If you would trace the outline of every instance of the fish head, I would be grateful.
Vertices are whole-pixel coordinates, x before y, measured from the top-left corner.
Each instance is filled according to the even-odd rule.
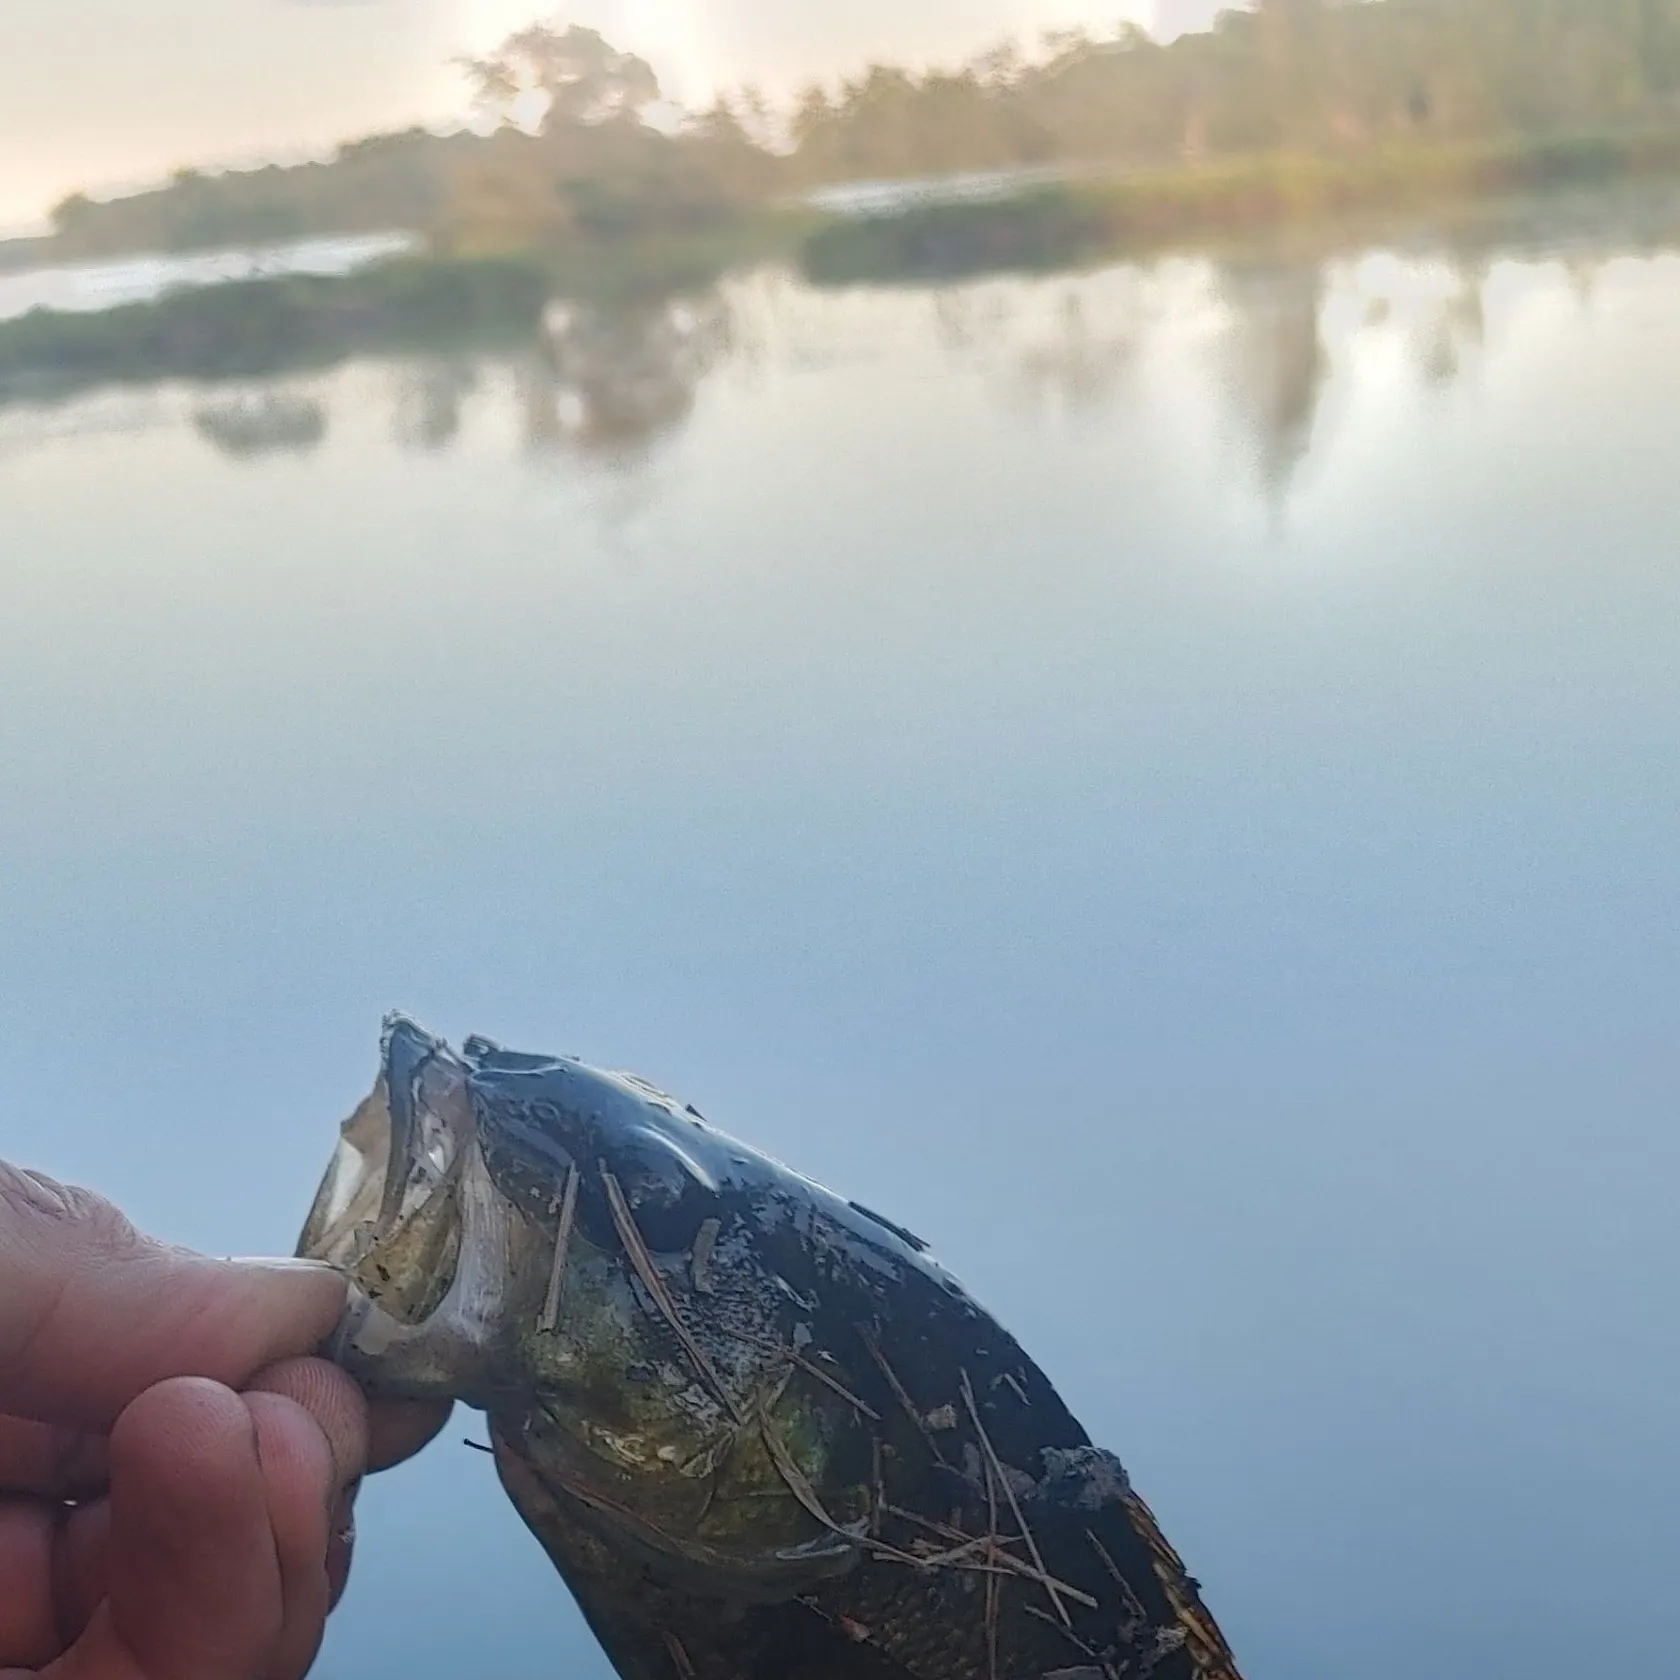
[[[405,1017],[386,1023],[378,1082],[347,1123],[304,1231],[300,1252],[339,1265],[350,1277],[351,1301],[334,1353],[375,1394],[459,1400],[485,1411],[508,1492],[563,1566],[561,1532],[586,1528],[601,1545],[726,1591],[772,1590],[851,1566],[867,1523],[870,1493],[869,1434],[832,1382],[813,1381],[803,1353],[815,1300],[786,1274],[810,1272],[811,1185],[716,1131],[647,1082],[559,1057],[523,1055],[474,1038],[458,1053]]]

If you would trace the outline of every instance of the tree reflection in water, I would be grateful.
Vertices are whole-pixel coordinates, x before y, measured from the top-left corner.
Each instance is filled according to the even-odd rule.
[[[1603,263],[1680,249],[1680,190],[1615,202],[1572,200],[1482,210],[1454,227],[1404,225],[1321,241],[1121,262],[1085,272],[979,278],[940,287],[809,289],[775,267],[755,270],[687,294],[552,302],[538,332],[492,347],[451,342],[422,357],[312,356],[270,378],[186,387],[159,380],[84,389],[26,385],[0,390],[0,448],[24,448],[29,438],[119,424],[186,423],[214,450],[240,460],[308,453],[327,441],[330,404],[363,405],[369,375],[389,402],[388,436],[402,449],[446,453],[481,419],[504,435],[508,422],[528,457],[618,467],[643,460],[691,422],[702,384],[727,362],[743,375],[761,366],[869,379],[869,368],[941,351],[992,402],[1088,429],[1159,426],[1155,405],[1170,398],[1177,422],[1213,410],[1240,439],[1244,491],[1259,487],[1275,513],[1289,500],[1308,455],[1332,442],[1326,391],[1340,416],[1374,372],[1402,367],[1413,385],[1440,392],[1473,372],[1521,292],[1564,284],[1585,309]]]
[[[398,370],[394,435],[402,446],[423,452],[438,452],[451,446],[460,434],[464,400],[479,387],[479,372],[472,360],[454,357],[426,361]]]
[[[326,437],[329,423],[326,407],[314,397],[281,389],[270,389],[228,397],[205,403],[194,412],[192,422],[196,433],[220,452],[234,458],[247,459],[276,454],[305,455],[317,449]]]
[[[1485,343],[1487,323],[1484,297],[1485,273],[1479,265],[1462,270],[1451,270],[1448,288],[1420,322],[1414,341],[1416,364],[1425,383],[1438,386],[1452,383],[1462,373],[1467,357]]]
[[[711,294],[613,306],[558,300],[545,315],[543,345],[519,367],[519,387],[525,440],[536,453],[573,452],[632,459],[689,418],[702,379],[730,349],[732,338],[730,312],[720,294]]]
[[[978,364],[1011,400],[1080,420],[1095,419],[1115,399],[1134,366],[1145,335],[1147,312],[1144,271],[1130,265],[1063,279],[979,283],[942,292],[936,300],[936,321],[945,346],[966,361]]]
[[[1222,361],[1222,382],[1235,417],[1250,439],[1254,464],[1263,487],[1275,505],[1281,503],[1312,444],[1319,403],[1331,365],[1320,328],[1326,279],[1321,263],[1280,260],[1227,261],[1214,270],[1218,294],[1230,317]]]

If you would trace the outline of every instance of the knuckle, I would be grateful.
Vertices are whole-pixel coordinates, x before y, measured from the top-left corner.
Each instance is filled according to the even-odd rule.
[[[27,1216],[60,1219],[71,1217],[75,1196],[73,1190],[46,1176],[0,1162],[0,1203],[11,1213]]]
[[[27,1373],[51,1338],[77,1275],[132,1252],[139,1238],[119,1211],[89,1191],[61,1184],[47,1176],[0,1163],[0,1271],[11,1273],[10,1298],[0,1299],[0,1343],[10,1369]]]
[[[103,1198],[84,1188],[63,1184],[48,1176],[0,1162],[0,1221],[26,1249],[41,1244],[59,1252],[66,1243],[104,1258],[130,1254],[142,1244],[138,1233],[119,1210]]]

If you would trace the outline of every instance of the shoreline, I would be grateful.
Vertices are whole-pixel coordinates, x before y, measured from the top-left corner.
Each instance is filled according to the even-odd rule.
[[[181,378],[215,383],[335,364],[357,355],[535,346],[547,302],[565,297],[624,304],[709,288],[729,272],[764,262],[787,263],[813,286],[928,284],[998,273],[1043,273],[1187,250],[1208,251],[1301,239],[1381,237],[1459,227],[1469,242],[1503,217],[1515,229],[1528,206],[1595,205],[1680,175],[1680,129],[1659,134],[1346,154],[1249,157],[1117,176],[1088,175],[981,201],[919,202],[889,215],[825,215],[808,207],[756,213],[704,232],[541,249],[404,255],[341,275],[301,274],[230,280],[78,314],[41,308],[0,323],[0,401],[67,396],[90,387]]]
[[[887,215],[834,218],[808,236],[803,247],[807,277],[820,285],[925,280],[1010,270],[1041,271],[1111,256],[1123,258],[1221,238],[1247,238],[1386,215],[1462,211],[1520,196],[1680,178],[1680,128],[1635,135],[1596,134],[1446,147],[1396,147],[1340,154],[1282,153],[1210,160],[1108,176],[1088,175],[979,203],[942,202]]]

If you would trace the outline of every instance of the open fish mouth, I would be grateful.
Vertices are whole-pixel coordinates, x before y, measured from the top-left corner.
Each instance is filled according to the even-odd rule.
[[[465,1067],[442,1043],[405,1018],[393,1017],[385,1025],[379,1081],[346,1123],[300,1239],[299,1254],[336,1265],[350,1278],[350,1303],[332,1352],[340,1362],[381,1393],[425,1397],[448,1391],[467,1398],[498,1310],[506,1276],[507,1214],[485,1168]]]
[[[393,1016],[385,1025],[379,1079],[343,1127],[300,1241],[300,1253],[337,1265],[350,1279],[350,1305],[328,1352],[374,1394],[459,1400],[486,1413],[503,1480],[535,1467],[542,1505],[559,1525],[592,1533],[614,1553],[737,1600],[777,1599],[856,1564],[861,1520],[818,1527],[788,1495],[787,1471],[756,1463],[791,1373],[749,1341],[729,1354],[706,1329],[719,1281],[707,1273],[717,1230],[719,1144],[644,1083],[542,1058],[523,1058],[472,1038],[460,1054],[407,1019]],[[740,1524],[707,1527],[707,1517],[734,1498]]]

